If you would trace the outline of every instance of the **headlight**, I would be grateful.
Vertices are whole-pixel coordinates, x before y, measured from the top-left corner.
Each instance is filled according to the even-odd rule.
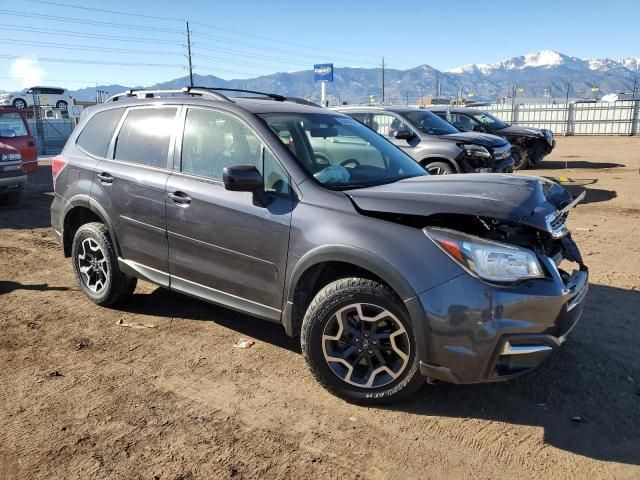
[[[491,154],[487,149],[483,147],[478,145],[468,144],[460,144],[459,146],[463,149],[466,155],[472,157],[491,158]]]
[[[448,255],[470,273],[482,279],[494,282],[514,282],[534,278],[543,278],[544,274],[535,254],[528,249],[491,241],[478,237],[447,229],[427,227],[423,229],[424,233],[439,247]]]
[[[3,161],[17,161],[21,160],[21,154],[19,153],[13,153],[11,154],[4,154],[0,155],[0,159]]]

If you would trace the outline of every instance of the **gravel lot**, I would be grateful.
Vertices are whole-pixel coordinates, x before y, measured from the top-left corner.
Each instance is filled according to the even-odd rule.
[[[591,270],[591,287],[584,315],[563,349],[539,370],[529,376],[501,384],[460,386],[441,384],[425,386],[409,400],[386,408],[364,408],[348,404],[326,393],[309,375],[296,340],[288,339],[281,328],[140,282],[134,298],[116,311],[95,306],[83,296],[76,285],[69,260],[64,259],[49,227],[50,166],[44,161],[20,207],[0,209],[0,479],[41,478],[108,478],[179,479],[204,478],[514,478],[640,478],[640,138],[558,138],[558,147],[534,174],[569,177],[587,186],[568,187],[577,192],[586,187],[587,199],[571,213],[569,224]],[[250,349],[232,348],[239,338],[253,338],[257,343]],[[121,321],[141,328],[117,325]]]

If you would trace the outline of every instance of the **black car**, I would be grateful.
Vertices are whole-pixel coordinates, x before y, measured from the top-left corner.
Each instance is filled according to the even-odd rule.
[[[484,132],[504,137],[511,143],[515,169],[523,169],[540,163],[554,148],[556,143],[553,132],[548,129],[539,129],[507,124],[490,113],[473,108],[455,108],[444,107],[430,109],[431,111],[463,131]]]
[[[182,91],[133,91],[88,109],[59,156],[51,160],[55,195],[51,208],[51,224],[84,294],[99,306],[114,306],[134,293],[137,278],[282,325],[289,336],[300,336],[301,350],[315,378],[330,391],[353,402],[374,403],[393,401],[415,390],[427,378],[459,383],[499,381],[521,375],[540,365],[562,343],[581,315],[588,286],[588,272],[565,224],[569,210],[579,201],[553,181],[528,176],[493,174],[432,176],[402,150],[349,116],[270,94],[263,99],[229,98],[217,89],[187,88]],[[330,160],[322,153],[330,149],[335,156]]]
[[[511,156],[511,145],[501,137],[485,133],[463,132],[428,110],[414,107],[391,106],[387,107],[363,106],[339,107],[334,110],[348,115],[363,123],[402,149],[425,167],[430,174],[435,175],[458,173],[511,173],[513,169],[513,160]]]

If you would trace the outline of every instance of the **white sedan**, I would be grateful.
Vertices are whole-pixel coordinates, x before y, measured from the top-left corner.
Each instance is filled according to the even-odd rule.
[[[34,94],[39,97],[40,106],[50,106],[61,109],[67,109],[68,105],[73,104],[73,100],[66,89],[53,87],[42,87],[38,86],[25,89],[23,91],[7,93],[0,95],[0,106],[10,106],[22,109],[34,106]]]

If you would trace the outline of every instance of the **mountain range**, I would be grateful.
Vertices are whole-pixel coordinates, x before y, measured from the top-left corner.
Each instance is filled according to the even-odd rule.
[[[542,50],[491,64],[475,64],[465,65],[445,71],[440,71],[426,64],[405,70],[385,69],[385,96],[388,102],[415,102],[419,97],[427,96],[455,97],[459,95],[476,100],[492,101],[499,97],[507,97],[515,88],[517,97],[564,97],[568,93],[571,98],[587,98],[608,93],[631,92],[640,64],[640,57],[614,60],[608,58],[596,59],[582,59],[550,50]],[[197,86],[236,88],[280,93],[286,95],[319,100],[319,86],[313,83],[313,70],[269,74],[255,78],[225,80],[215,76],[194,74],[194,82]],[[381,100],[381,68],[337,67],[334,72],[334,82],[327,87],[327,93],[333,102],[365,103],[372,94],[376,102]],[[113,94],[135,87],[119,85],[96,86],[70,92],[77,100],[94,101],[96,88]],[[188,85],[188,76],[161,82],[146,88],[170,88]]]

